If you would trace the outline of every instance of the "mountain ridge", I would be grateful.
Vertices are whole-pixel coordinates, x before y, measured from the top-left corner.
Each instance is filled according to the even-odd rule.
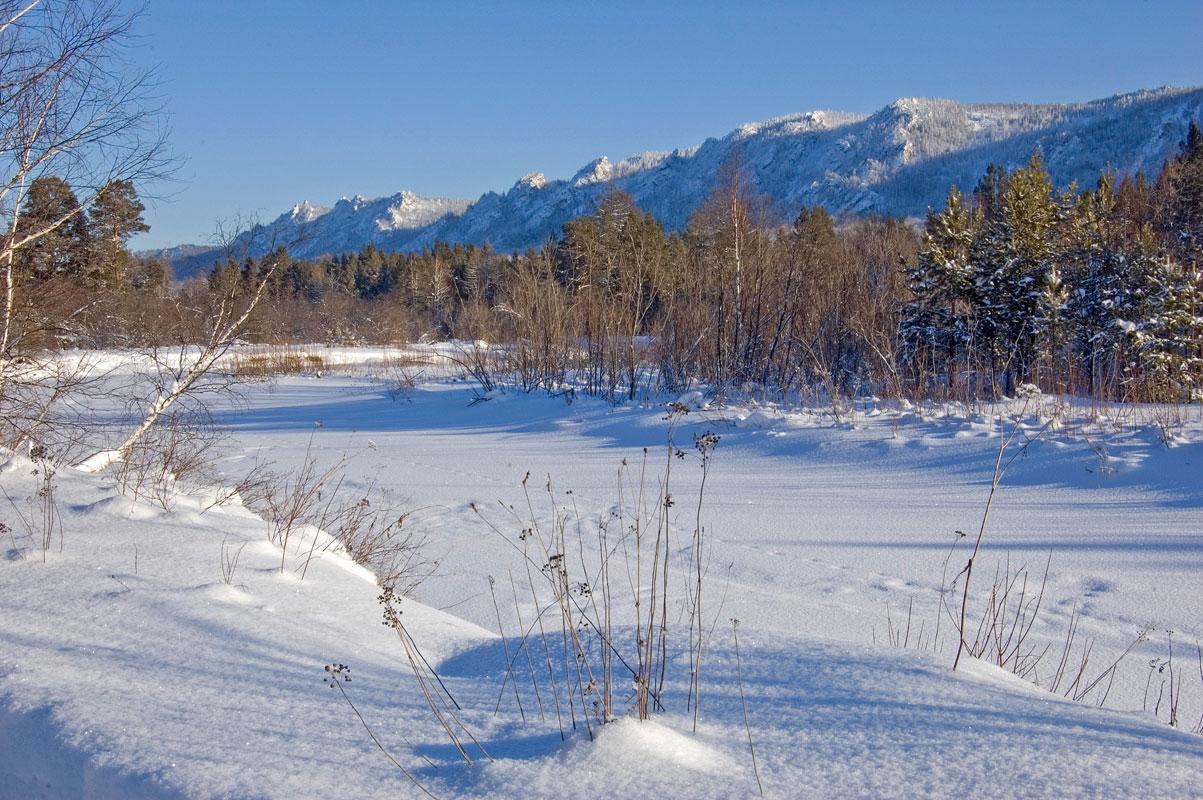
[[[783,220],[791,220],[802,206],[822,205],[834,214],[884,214],[913,218],[942,203],[951,184],[971,189],[991,162],[1020,167],[1038,146],[1055,185],[1091,185],[1108,164],[1122,174],[1156,171],[1175,151],[1191,118],[1203,118],[1203,87],[1161,87],[1077,103],[1043,104],[1006,103],[964,104],[938,98],[904,97],[869,115],[818,109],[747,124],[691,147],[640,153],[613,163],[604,154],[584,165],[569,179],[549,179],[540,172],[528,172],[504,192],[488,191],[476,200],[421,197],[405,190],[384,198],[343,197],[329,208],[302,202],[272,222],[241,233],[231,252],[259,256],[283,243],[294,257],[309,258],[359,249],[370,243],[383,250],[420,250],[440,241],[491,245],[503,253],[539,245],[570,219],[592,210],[606,191],[622,190],[671,229],[680,230],[713,188],[720,169],[738,150],[742,166],[755,190],[770,198],[772,211]],[[179,276],[187,277],[225,257],[226,249],[186,246],[147,253],[171,259]]]

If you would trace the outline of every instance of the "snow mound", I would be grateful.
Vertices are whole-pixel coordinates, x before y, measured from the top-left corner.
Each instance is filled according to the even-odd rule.
[[[774,415],[763,410],[756,410],[744,415],[737,415],[734,421],[736,428],[764,428],[771,427],[776,420]]]
[[[631,718],[625,718],[614,724],[604,726],[591,748],[591,756],[613,764],[620,764],[638,760],[642,768],[653,770],[672,769],[708,774],[722,774],[735,770],[735,763],[729,755],[703,742],[696,736],[676,730],[655,720],[638,721]]]

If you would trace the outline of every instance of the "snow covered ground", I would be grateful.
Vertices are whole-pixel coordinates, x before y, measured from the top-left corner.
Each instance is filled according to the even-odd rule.
[[[951,672],[956,636],[939,612],[941,591],[964,565],[982,518],[1000,442],[1000,420],[983,409],[934,414],[862,405],[853,417],[751,406],[710,407],[693,395],[671,434],[686,457],[668,459],[666,408],[502,391],[479,403],[478,388],[430,368],[403,397],[390,390],[386,368],[287,377],[216,413],[234,438],[219,466],[232,477],[265,460],[279,471],[351,455],[340,492],[382,490],[404,509],[438,570],[397,606],[406,630],[458,705],[467,764],[431,712],[396,631],[383,624],[373,577],[310,531],[297,532],[283,557],[263,521],[236,502],[214,507],[197,492],[158,502],[121,495],[112,478],[59,469],[51,481],[60,524],[43,554],[39,462],[4,454],[0,578],[0,797],[362,798],[424,795],[376,746],[343,695],[323,682],[325,665],[348,664],[347,696],[384,747],[435,797],[758,796],[748,733],[766,797],[1034,797],[1199,796],[1203,782],[1203,737],[1189,733],[1203,714],[1203,678],[1195,645],[1203,637],[1203,424],[1195,407],[1169,447],[1133,411],[1101,416],[1079,406],[1055,421],[1009,465],[993,503],[970,590],[969,615],[975,626],[999,565],[1027,569],[1029,601],[1048,572],[1027,652],[1047,651],[1028,680],[972,658]],[[654,496],[669,464],[674,570],[689,562],[701,476],[693,435],[718,434],[702,498],[705,639],[697,732],[689,709],[688,621],[682,593],[670,596],[670,638],[663,713],[587,729],[577,698],[577,728],[557,722],[546,680],[539,698],[518,649],[519,613],[529,628],[535,613],[518,542],[532,515],[545,532],[561,517],[571,550],[597,547],[597,520],[629,520],[647,447],[645,490]],[[1093,641],[1084,682],[1094,680],[1144,632],[1144,638],[1081,704],[1050,693],[1070,624],[1077,623],[1067,674]],[[635,639],[628,558],[613,557],[615,639]],[[1041,431],[1060,405],[1048,397],[1010,404],[1003,430]],[[616,670],[615,713],[630,707],[631,679]],[[1168,727],[1170,676],[1177,684],[1179,728]],[[507,651],[519,680],[508,684]],[[738,662],[731,619],[739,619]]]

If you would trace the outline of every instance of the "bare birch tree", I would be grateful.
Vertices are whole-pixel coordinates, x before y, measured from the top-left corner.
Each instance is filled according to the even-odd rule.
[[[6,417],[44,419],[46,398],[60,399],[63,386],[58,379],[41,368],[26,337],[30,315],[20,312],[31,304],[30,286],[20,273],[17,252],[82,215],[107,188],[121,181],[142,182],[165,175],[172,163],[165,146],[165,126],[150,74],[127,60],[135,16],[123,10],[118,0],[0,0],[0,409]],[[54,217],[33,225],[23,224],[21,212],[32,182],[52,175],[72,185],[77,200]]]

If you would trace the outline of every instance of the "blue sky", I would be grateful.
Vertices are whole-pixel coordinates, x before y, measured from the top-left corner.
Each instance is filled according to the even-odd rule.
[[[1041,2],[692,2],[478,2],[386,0],[203,0],[150,0],[138,25],[137,61],[156,65],[172,132],[170,144],[183,161],[173,183],[142,187],[151,231],[132,240],[134,249],[208,242],[220,221],[256,213],[266,222],[302,200],[328,206],[344,195],[382,196],[406,189],[425,195],[474,198],[489,190],[505,190],[529,170],[564,179],[601,154],[616,160],[639,152],[689,146],[748,122],[820,108],[870,113],[903,96],[938,96],[962,102],[1078,102],[1145,87],[1203,84],[1203,4],[1196,0],[1045,0]]]

